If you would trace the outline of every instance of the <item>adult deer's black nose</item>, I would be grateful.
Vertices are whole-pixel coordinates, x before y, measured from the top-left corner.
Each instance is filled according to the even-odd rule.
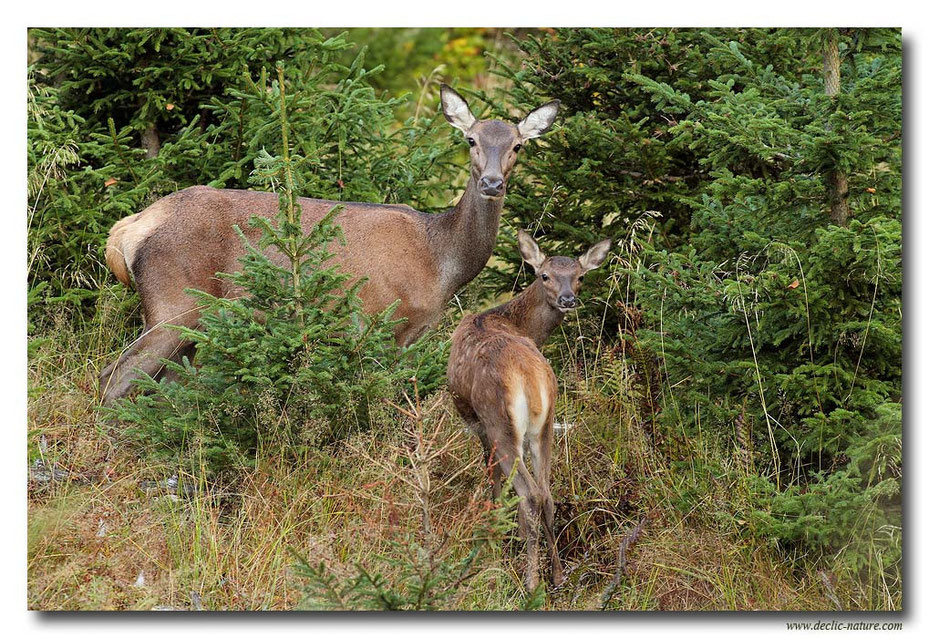
[[[577,298],[573,295],[562,295],[558,297],[558,305],[563,308],[572,308],[576,307],[577,303]]]
[[[488,176],[482,176],[479,182],[480,193],[486,196],[497,196],[502,194],[504,182],[502,177]]]

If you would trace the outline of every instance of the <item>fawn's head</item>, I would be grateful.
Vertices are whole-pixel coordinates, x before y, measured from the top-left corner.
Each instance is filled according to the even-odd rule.
[[[481,197],[493,199],[501,198],[505,194],[506,182],[516,162],[517,155],[524,141],[541,136],[552,126],[560,105],[558,100],[551,101],[535,109],[517,124],[496,120],[478,120],[472,113],[466,102],[456,91],[443,84],[441,88],[441,102],[444,115],[451,124],[463,132],[471,148],[471,174],[478,187]]]
[[[562,313],[577,307],[577,297],[584,274],[602,264],[608,253],[611,243],[609,239],[603,240],[593,245],[578,259],[562,256],[546,257],[529,233],[520,229],[518,233],[518,241],[519,249],[524,260],[533,267],[544,292],[546,303]]]

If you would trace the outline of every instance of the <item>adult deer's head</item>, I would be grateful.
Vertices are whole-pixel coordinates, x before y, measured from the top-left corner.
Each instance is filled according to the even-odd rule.
[[[501,198],[505,194],[506,182],[516,162],[517,155],[523,143],[530,139],[541,136],[552,126],[560,105],[558,100],[551,101],[530,112],[522,121],[515,125],[501,120],[478,120],[472,113],[465,100],[454,90],[443,84],[441,88],[441,102],[444,115],[451,124],[463,132],[471,148],[471,175],[477,185],[479,194],[486,198]]]
[[[552,307],[564,313],[577,306],[577,294],[580,288],[582,279],[585,273],[601,265],[607,256],[611,243],[609,239],[603,240],[590,247],[585,254],[577,259],[563,256],[546,257],[530,234],[520,229],[518,233],[518,243],[521,254],[525,261],[532,266],[544,291],[546,302]]]

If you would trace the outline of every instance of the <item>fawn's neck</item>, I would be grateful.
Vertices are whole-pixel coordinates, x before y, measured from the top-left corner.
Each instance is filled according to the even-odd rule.
[[[524,334],[533,339],[537,346],[541,347],[547,340],[550,335],[563,321],[565,313],[553,307],[547,301],[541,281],[537,279],[518,295],[506,303],[487,312],[502,316]]]

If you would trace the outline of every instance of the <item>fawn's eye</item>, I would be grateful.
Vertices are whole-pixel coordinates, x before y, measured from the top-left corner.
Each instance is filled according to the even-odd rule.
[[[517,144],[513,147],[513,151],[515,152],[518,152],[521,148],[521,144]]]
[[[469,146],[474,147],[476,143],[475,139],[472,137],[468,137],[467,140],[469,144]]]
[[[543,273],[540,276],[543,282],[547,282],[549,280],[549,276],[547,274]]]

